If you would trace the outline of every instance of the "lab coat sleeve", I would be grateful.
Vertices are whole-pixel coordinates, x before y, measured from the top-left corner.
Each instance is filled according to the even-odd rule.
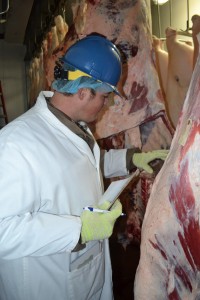
[[[60,215],[49,212],[43,211],[40,200],[40,179],[37,173],[37,180],[33,180],[36,176],[34,166],[31,166],[31,161],[11,143],[1,144],[0,145],[0,188],[1,192],[0,201],[0,258],[5,259],[14,259],[26,256],[40,256],[53,254],[66,251],[72,251],[78,242],[80,236],[81,224],[80,217],[70,215]]]
[[[129,171],[127,170],[126,163],[126,157],[127,149],[112,149],[108,151],[106,151],[104,152],[103,163],[103,172],[105,177],[108,178],[120,176],[125,176],[129,174]]]

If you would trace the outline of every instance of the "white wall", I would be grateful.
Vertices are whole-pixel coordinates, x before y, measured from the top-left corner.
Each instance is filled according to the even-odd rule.
[[[169,0],[168,2],[158,7],[154,4],[151,5],[152,15],[152,30],[153,34],[160,38],[165,38],[165,30],[167,27],[171,27],[179,31],[181,30],[185,31],[187,29],[187,25],[189,29],[190,28],[192,27],[192,23],[191,18],[194,14],[200,15],[200,0]],[[159,27],[158,11],[159,9],[160,15],[160,25]],[[184,39],[188,40],[186,36]],[[181,38],[180,36],[177,37]],[[189,21],[189,23],[186,22]],[[190,37],[189,40],[191,40]],[[170,5],[171,2],[171,7]]]
[[[11,121],[20,115],[25,111],[27,106],[26,101],[27,103],[26,96],[26,85],[25,64],[24,60],[25,50],[25,46],[16,44],[10,44],[4,41],[5,40],[0,40],[0,79],[2,84],[3,92],[6,104],[6,106],[9,122]]]

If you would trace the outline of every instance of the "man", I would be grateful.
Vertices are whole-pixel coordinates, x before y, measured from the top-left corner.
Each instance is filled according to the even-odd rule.
[[[121,214],[121,205],[118,200],[108,213],[99,213],[87,211],[82,211],[84,207],[90,205],[98,208],[103,191],[103,186],[100,168],[100,151],[98,146],[86,124],[93,121],[104,104],[110,92],[117,92],[116,86],[121,74],[121,64],[120,55],[116,47],[109,40],[97,35],[91,35],[79,41],[69,48],[62,60],[62,67],[56,70],[56,79],[53,84],[54,92],[41,92],[34,107],[5,127],[0,133],[0,170],[1,174],[0,221],[0,299],[19,300],[59,300],[100,299],[107,300],[112,299],[112,278],[107,237],[111,235],[115,221]],[[127,150],[110,150],[105,154],[104,165],[104,175],[108,177],[122,175],[127,175],[131,167],[149,168],[148,162],[157,158],[165,159],[166,152],[160,151],[149,153],[133,153],[129,164]],[[99,207],[106,210],[109,204],[105,202]]]

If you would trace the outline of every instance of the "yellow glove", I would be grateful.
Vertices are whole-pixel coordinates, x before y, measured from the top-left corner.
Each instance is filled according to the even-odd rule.
[[[153,169],[149,166],[149,162],[154,161],[152,160],[158,159],[165,160],[168,154],[169,150],[153,150],[155,151],[144,153],[135,153],[132,158],[133,163],[137,168],[142,169],[149,173],[153,173]]]
[[[109,212],[103,213],[87,211],[85,209],[81,215],[82,226],[81,233],[81,243],[85,243],[92,240],[98,240],[105,239],[111,236],[116,219],[121,215],[122,211],[122,206],[119,200],[116,200],[116,201]],[[110,201],[105,201],[99,208],[104,210],[108,209],[110,205]]]

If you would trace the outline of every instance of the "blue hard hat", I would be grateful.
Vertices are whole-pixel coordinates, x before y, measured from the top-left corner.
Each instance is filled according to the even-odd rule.
[[[115,93],[120,94],[116,88],[117,83],[119,82],[122,70],[121,56],[119,51],[115,45],[110,41],[104,37],[97,35],[90,35],[78,41],[70,47],[68,49],[65,54],[61,59],[62,62],[68,66],[70,66],[75,69],[77,69],[89,75],[96,80],[108,84]]]

